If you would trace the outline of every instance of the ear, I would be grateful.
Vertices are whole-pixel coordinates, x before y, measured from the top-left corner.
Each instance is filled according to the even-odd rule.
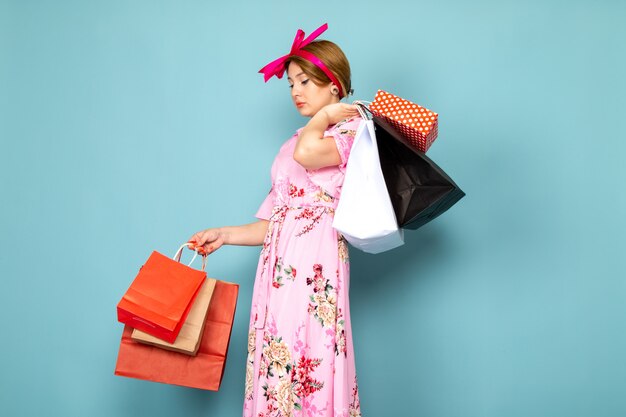
[[[339,93],[339,89],[335,84],[331,84],[331,88],[330,90],[332,95],[338,95]]]

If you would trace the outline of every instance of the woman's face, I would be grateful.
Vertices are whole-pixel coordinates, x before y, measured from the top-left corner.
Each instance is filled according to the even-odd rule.
[[[318,86],[306,75],[298,64],[294,62],[290,62],[287,70],[288,80],[290,86],[292,99],[297,109],[302,116],[311,117],[315,115],[321,108],[327,105],[339,102],[339,95],[333,95],[331,91],[331,82],[323,86]]]

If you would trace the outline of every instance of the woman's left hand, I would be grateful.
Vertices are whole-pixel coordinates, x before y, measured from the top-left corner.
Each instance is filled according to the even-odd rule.
[[[328,119],[328,124],[331,125],[335,124],[343,120],[356,116],[358,113],[357,106],[355,105],[343,103],[334,103],[323,107],[319,112],[325,112]]]

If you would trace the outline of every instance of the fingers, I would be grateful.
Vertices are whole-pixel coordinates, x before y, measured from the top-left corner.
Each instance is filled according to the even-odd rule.
[[[356,115],[358,114],[358,110],[356,105],[349,104],[345,103],[341,103],[343,104],[342,108],[345,118],[351,117]]]
[[[207,255],[213,253],[223,245],[224,241],[222,236],[219,236],[214,240],[205,244],[201,249],[205,252],[200,254]]]
[[[218,247],[223,244],[223,239],[219,233],[216,229],[207,229],[193,235],[187,242],[191,244],[190,249],[198,251],[199,254],[205,255],[215,250],[216,243],[220,243]],[[210,251],[209,248],[214,248]]]
[[[198,233],[194,234],[187,242],[189,244],[188,248],[193,249],[197,246],[200,238]]]
[[[358,107],[357,105],[349,104],[348,103],[349,109],[349,111],[354,114],[354,113],[358,113]]]
[[[350,118],[358,114],[357,106],[355,105],[344,103],[335,103],[326,106],[321,110],[325,111],[329,121],[329,124],[333,124],[337,123],[342,120]]]

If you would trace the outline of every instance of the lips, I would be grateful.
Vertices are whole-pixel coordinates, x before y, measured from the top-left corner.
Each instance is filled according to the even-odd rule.
[[[295,105],[296,103],[296,107],[300,108],[306,104],[303,102],[296,102]]]

